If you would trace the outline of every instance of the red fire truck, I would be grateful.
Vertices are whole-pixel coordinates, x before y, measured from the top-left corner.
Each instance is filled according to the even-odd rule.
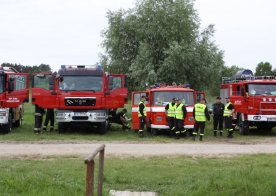
[[[18,127],[22,125],[22,118],[24,110],[23,105],[24,102],[28,102],[29,95],[28,84],[28,73],[19,73],[16,69],[9,67],[1,67],[0,70],[0,119],[1,131],[5,133],[9,133],[13,127],[11,126]]]
[[[205,92],[199,92],[189,88],[185,88],[182,86],[162,86],[164,87],[152,88],[145,91],[133,92],[132,95],[132,130],[138,130],[139,128],[138,106],[140,101],[141,96],[145,96],[149,99],[145,102],[147,109],[147,115],[146,119],[147,123],[147,130],[150,131],[154,136],[160,131],[168,131],[169,129],[165,112],[165,106],[171,102],[172,98],[177,98],[181,99],[186,106],[187,111],[187,115],[184,122],[184,129],[193,129],[194,127],[193,108],[195,103],[205,96]]]
[[[89,123],[98,127],[101,134],[106,133],[109,122],[108,119],[110,110],[123,107],[127,100],[128,91],[126,87],[126,75],[122,74],[106,74],[100,65],[90,66],[79,65],[75,66],[68,66],[62,65],[57,74],[38,74],[34,75],[32,93],[32,102],[36,108],[36,112],[35,129],[40,130],[42,121],[42,116],[44,109],[51,108],[57,109],[56,114],[56,120],[58,124],[58,128],[59,132],[64,132],[69,126],[73,124],[78,126],[85,123]]]
[[[222,83],[220,87],[220,94],[222,98],[229,97],[231,102],[234,104],[235,110],[236,115],[235,115],[239,128],[240,134],[249,134],[249,127],[256,126],[260,131],[265,132],[271,132],[272,128],[276,126],[276,81],[275,77],[271,76],[253,76],[253,72],[249,70],[245,70],[239,72],[235,77],[229,78],[223,78]]]

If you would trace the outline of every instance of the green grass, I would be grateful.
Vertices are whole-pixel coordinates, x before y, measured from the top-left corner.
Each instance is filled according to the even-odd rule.
[[[276,191],[276,171],[275,169],[276,155],[264,155],[252,155],[227,158],[223,157],[215,158],[198,157],[194,158],[185,156],[179,157],[162,157],[140,158],[122,158],[109,157],[105,159],[104,176],[104,195],[108,195],[109,189],[121,190],[144,191],[156,191],[160,195],[246,195],[250,196],[255,195],[275,195]],[[1,160],[0,165],[0,191],[1,195],[82,195],[85,191],[85,166],[82,158],[74,157],[55,158],[51,157],[50,158],[34,160]]]
[[[14,128],[10,134],[0,134],[0,141],[29,141],[52,140],[84,140],[109,141],[115,140],[122,141],[132,141],[137,142],[141,141],[145,142],[165,142],[163,143],[172,142],[177,142],[174,138],[171,138],[167,135],[153,136],[147,132],[145,137],[141,139],[137,135],[134,131],[123,131],[120,125],[113,124],[111,129],[108,133],[104,135],[100,135],[91,131],[82,131],[74,130],[70,132],[64,134],[60,134],[56,131],[54,132],[37,135],[33,133],[34,117],[34,107],[30,103],[24,104],[25,110],[23,124],[23,126],[18,128]],[[214,138],[212,135],[212,121],[207,123],[206,130],[205,141],[234,142],[257,141],[270,138],[272,137],[276,137],[276,132],[275,128],[271,135],[261,135],[256,132],[248,136],[241,136],[237,133],[235,133],[235,138],[232,140],[227,140],[225,136],[223,137]],[[131,117],[131,108],[129,103],[126,107],[128,110],[128,116]],[[190,138],[183,138],[177,141],[178,142],[186,142],[190,141]]]

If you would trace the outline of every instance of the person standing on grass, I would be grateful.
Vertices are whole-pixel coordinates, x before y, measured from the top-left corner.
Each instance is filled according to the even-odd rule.
[[[224,98],[226,99],[226,104],[224,108],[224,115],[223,113],[224,118],[224,122],[226,131],[228,131],[228,136],[226,137],[231,138],[233,138],[233,132],[232,119],[234,111],[234,106],[230,101],[229,97]]]
[[[224,105],[221,101],[221,97],[217,97],[216,100],[216,101],[213,105],[213,129],[215,138],[217,135],[217,131],[219,131],[221,137],[223,133],[223,119],[224,109]]]
[[[144,136],[143,129],[144,131],[144,126],[146,122],[146,115],[147,117],[146,106],[145,102],[146,100],[146,96],[142,96],[140,100],[138,113],[139,121],[140,125],[139,123],[139,129],[138,133],[140,137],[143,137]]]
[[[175,101],[176,101],[175,112],[175,128],[176,132],[175,130],[176,139],[179,139],[181,133],[182,133],[186,134],[186,130],[184,130],[184,120],[186,116],[187,112],[186,107],[183,103],[182,104],[179,98],[176,98]]]
[[[47,109],[46,116],[43,128],[43,131],[47,131],[47,127],[50,120],[50,131],[54,131],[54,123],[55,119],[54,114],[54,109]]]
[[[167,119],[167,120],[170,130],[171,135],[174,131],[175,129],[174,123],[176,122],[174,122],[175,120],[175,106],[176,106],[175,102],[175,98],[172,98],[172,101],[168,104],[165,106],[165,111]]]
[[[195,104],[193,111],[193,116],[195,120],[193,135],[193,140],[195,141],[197,135],[200,128],[200,141],[202,141],[203,140],[205,125],[206,120],[210,121],[210,117],[208,109],[206,105],[206,99],[204,98],[203,97],[200,101],[200,103]]]

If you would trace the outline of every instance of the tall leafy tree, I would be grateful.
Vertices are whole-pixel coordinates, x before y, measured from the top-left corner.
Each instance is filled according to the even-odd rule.
[[[272,65],[268,62],[261,62],[257,65],[255,75],[258,76],[263,76],[268,75],[266,76],[270,75],[269,76],[273,75],[272,69]]]
[[[103,45],[106,51],[102,56],[102,64],[108,67],[109,71],[116,72],[126,73],[130,75],[133,87],[143,88],[146,83],[153,84],[157,82],[166,83],[170,83],[174,82],[181,83],[191,83],[193,88],[202,89],[215,89],[219,84],[223,69],[223,52],[217,47],[212,39],[214,32],[214,27],[211,25],[201,31],[200,28],[200,22],[192,0],[137,0],[136,5],[133,9],[108,12],[109,27],[103,32],[104,40]]]

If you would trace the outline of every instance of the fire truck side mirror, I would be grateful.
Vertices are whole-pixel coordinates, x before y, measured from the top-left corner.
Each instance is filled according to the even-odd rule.
[[[10,94],[13,90],[14,92],[14,86],[15,88],[14,83],[14,78],[9,78],[8,85],[8,91]]]
[[[113,77],[111,76],[109,76],[108,81],[108,89],[111,90],[113,89]]]

